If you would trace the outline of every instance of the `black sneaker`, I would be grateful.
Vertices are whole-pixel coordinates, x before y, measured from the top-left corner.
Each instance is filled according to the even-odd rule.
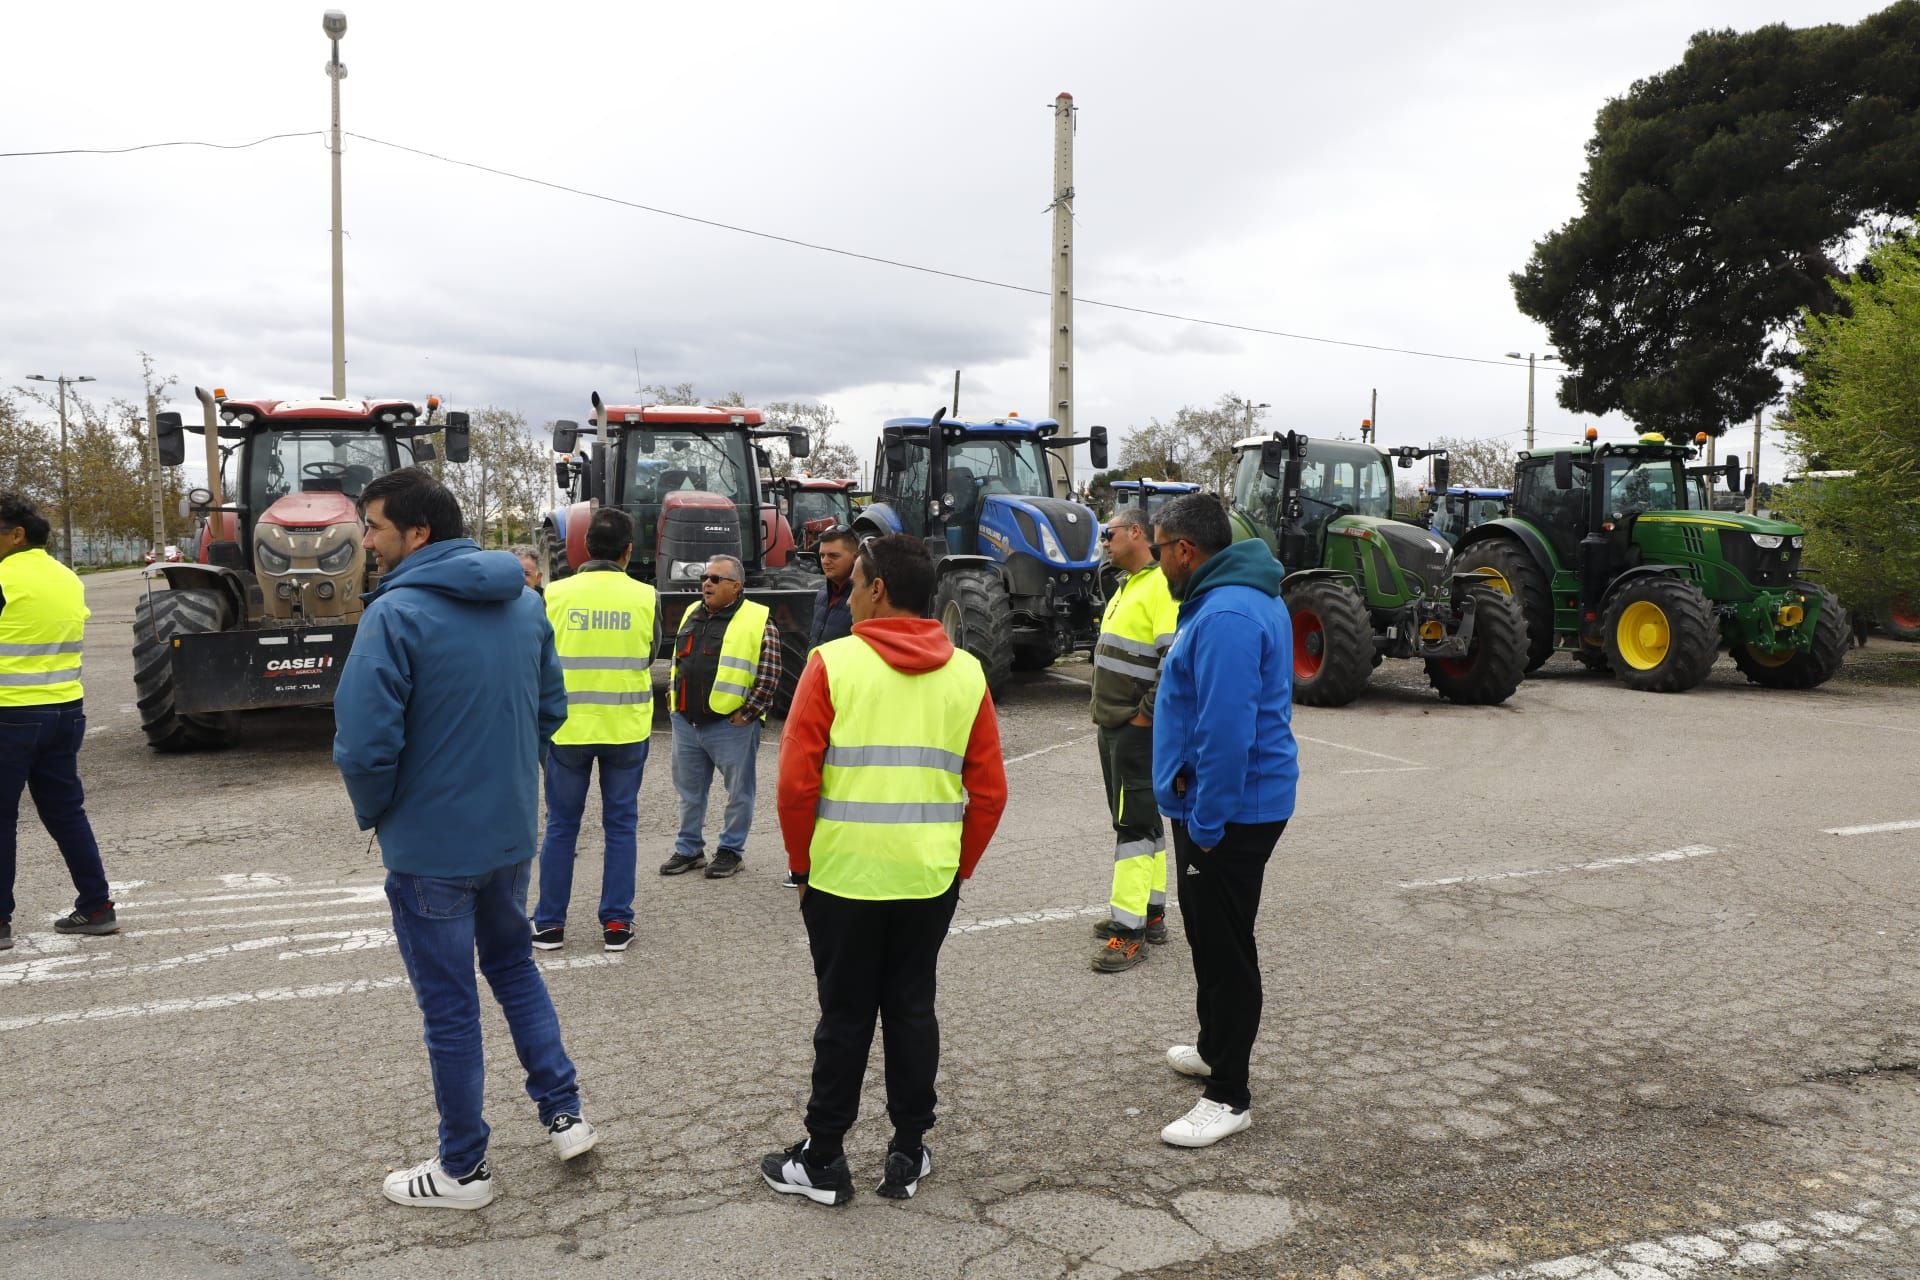
[[[711,865],[705,871],[706,878],[712,879],[729,878],[740,870],[743,860],[738,852],[722,848],[716,854]]]
[[[911,1198],[915,1193],[919,1181],[932,1173],[931,1150],[923,1145],[917,1162],[910,1154],[890,1148],[887,1154],[883,1178],[875,1193],[884,1198],[902,1200]]]
[[[1149,915],[1145,928],[1145,938],[1148,943],[1154,945],[1164,945],[1168,940],[1168,931],[1164,914]]]
[[[59,934],[80,934],[100,936],[115,934],[120,930],[112,904],[108,905],[92,913],[84,913],[77,910],[56,920],[53,927]]]
[[[0,918],[0,950],[11,949],[14,945],[10,919]]]
[[[531,941],[533,948],[541,950],[558,950],[564,945],[564,927],[552,927],[534,931]]]
[[[632,924],[622,921],[611,921],[603,924],[603,942],[605,950],[611,952],[621,952],[627,949],[634,936]]]
[[[823,1169],[815,1169],[806,1162],[804,1153],[807,1143],[803,1141],[784,1151],[772,1153],[763,1157],[760,1168],[764,1179],[771,1188],[780,1194],[798,1194],[823,1205],[840,1206],[849,1203],[854,1196],[854,1187],[844,1154]]]
[[[703,854],[688,856],[674,855],[659,867],[659,873],[663,876],[670,876],[682,874],[706,866],[708,861]]]

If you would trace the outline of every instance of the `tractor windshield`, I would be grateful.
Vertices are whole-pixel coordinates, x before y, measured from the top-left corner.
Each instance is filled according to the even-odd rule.
[[[1688,489],[1680,461],[1668,456],[1615,456],[1605,462],[1606,509],[1615,520],[1649,511],[1686,509]]]
[[[1251,517],[1270,525],[1277,524],[1275,509],[1280,491],[1280,481],[1265,474],[1262,470],[1260,448],[1242,448],[1237,454],[1233,490],[1233,505]]]
[[[275,430],[257,432],[249,441],[245,466],[246,503],[255,515],[263,511],[276,500],[292,492],[338,491],[357,501],[366,484],[395,466],[392,441],[387,436],[365,431]]]
[[[1388,472],[1378,452],[1365,447],[1327,445],[1315,441],[1301,465],[1300,493],[1312,508],[1314,498],[1327,510],[1346,508],[1346,513],[1385,519],[1392,516],[1393,491]]]
[[[751,500],[743,432],[715,434],[669,429],[627,430],[622,441],[625,465],[624,504],[628,507],[659,507],[667,493],[677,491],[702,491],[726,497],[745,511]]]
[[[976,498],[996,493],[1040,497],[1052,496],[1044,448],[1038,440],[1030,437],[991,435],[968,436],[949,446],[946,461],[948,488],[955,493],[963,510],[969,502],[959,491],[964,484],[972,484]]]
[[[843,523],[851,523],[852,509],[848,490],[806,490],[795,490],[791,496],[790,522],[797,529],[821,519],[830,519]]]

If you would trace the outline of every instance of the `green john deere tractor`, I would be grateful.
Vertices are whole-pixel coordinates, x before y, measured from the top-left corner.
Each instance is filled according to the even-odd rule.
[[[1291,432],[1237,442],[1232,518],[1236,540],[1260,537],[1286,568],[1282,589],[1294,632],[1294,700],[1306,705],[1339,707],[1356,699],[1384,657],[1422,659],[1429,682],[1444,700],[1487,706],[1505,701],[1522,682],[1526,659],[1526,622],[1515,600],[1478,578],[1457,574],[1446,542],[1416,523],[1393,518],[1393,458],[1402,467],[1435,453],[1435,486],[1446,489],[1448,465],[1443,452],[1406,447],[1383,451],[1369,444],[1313,439]]]
[[[1839,670],[1849,639],[1847,616],[1831,592],[1801,576],[1802,527],[1757,516],[1701,509],[1702,468],[1686,466],[1695,451],[1648,434],[1629,444],[1588,444],[1541,454],[1523,454],[1518,462],[1510,517],[1485,523],[1464,535],[1457,552],[1460,569],[1482,575],[1522,601],[1528,625],[1528,670],[1539,668],[1555,650],[1569,652],[1590,669],[1612,672],[1632,689],[1681,692],[1704,681],[1724,643],[1748,681],[1770,688],[1812,688]],[[1738,492],[1741,467],[1737,456],[1714,468]]]

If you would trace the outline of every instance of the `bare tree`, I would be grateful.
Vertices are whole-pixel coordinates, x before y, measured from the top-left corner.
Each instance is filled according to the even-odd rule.
[[[1450,484],[1458,486],[1504,488],[1512,486],[1515,467],[1515,454],[1511,444],[1498,438],[1471,438],[1441,437],[1431,447],[1447,449],[1450,466]]]
[[[523,414],[490,405],[472,414],[470,422],[470,459],[463,464],[441,463],[440,476],[460,501],[470,536],[483,545],[507,545],[530,536],[550,492],[553,457],[549,440],[532,432]]]
[[[860,475],[860,457],[854,449],[833,437],[839,422],[836,410],[824,403],[774,402],[764,406],[768,425],[790,431],[805,431],[811,451],[806,459],[796,462],[784,446],[776,442],[769,452],[772,459],[771,473],[776,477],[799,475],[839,479],[857,479]]]

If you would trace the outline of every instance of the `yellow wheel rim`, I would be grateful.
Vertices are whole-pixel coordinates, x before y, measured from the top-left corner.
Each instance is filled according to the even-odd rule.
[[[1776,668],[1788,665],[1797,655],[1797,650],[1790,649],[1776,653],[1767,652],[1749,644],[1747,648],[1748,657],[1761,666],[1769,668]]]
[[[1484,566],[1472,571],[1475,575],[1486,580],[1487,585],[1491,586],[1506,595],[1511,596],[1515,593],[1508,579],[1496,569]]]
[[[1622,658],[1636,670],[1650,670],[1658,667],[1666,659],[1672,643],[1671,623],[1661,607],[1649,601],[1635,601],[1624,609],[1617,624],[1616,641]]]

